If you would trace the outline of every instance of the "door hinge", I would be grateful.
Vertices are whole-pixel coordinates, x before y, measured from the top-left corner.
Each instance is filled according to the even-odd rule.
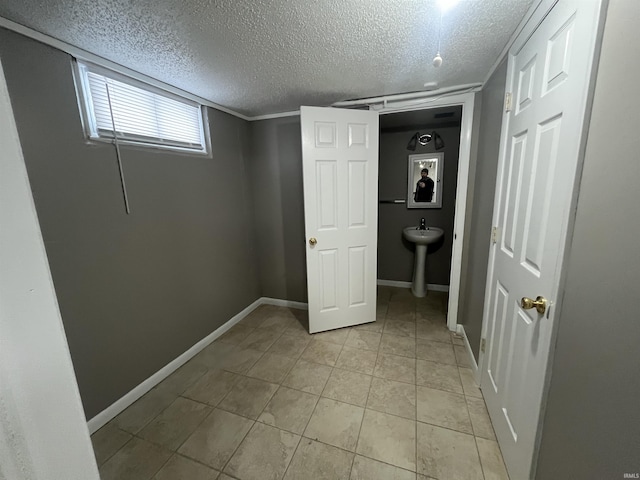
[[[491,237],[491,241],[493,244],[497,243],[500,238],[500,230],[498,227],[494,226],[493,228],[492,226]]]
[[[505,93],[505,112],[510,112],[512,109],[512,95],[510,92],[506,92],[508,93]]]
[[[486,339],[482,338],[481,341],[480,349],[482,353],[485,353],[486,345]]]

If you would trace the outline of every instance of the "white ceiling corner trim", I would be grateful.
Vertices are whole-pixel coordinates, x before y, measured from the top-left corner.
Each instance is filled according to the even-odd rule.
[[[295,111],[284,112],[271,114],[259,115],[258,116],[248,117],[248,121],[258,121],[272,119],[288,117],[295,116],[300,116],[300,110],[293,110]]]
[[[541,22],[542,20],[551,9],[559,0],[535,0],[529,8],[524,16],[511,35],[508,41],[492,66],[489,70],[482,84],[485,85],[507,55],[513,46],[517,38],[528,22]]]
[[[9,30],[20,34],[44,44],[62,51],[79,60],[83,60],[106,68],[179,96],[199,103],[206,106],[216,109],[247,121],[253,120],[252,118],[228,108],[217,104],[199,96],[138,72],[80,48],[37,31],[8,19],[4,17],[0,16],[0,26]]]
[[[253,116],[247,116],[165,83],[118,64],[75,46],[62,41],[0,16],[0,26],[62,51],[78,59],[90,62],[185,98],[195,101],[203,105],[216,109],[247,121],[257,121],[296,116],[300,116],[300,110]],[[450,88],[410,94],[399,94],[338,102],[331,106],[340,107],[392,102],[396,102],[412,98],[416,100],[427,99],[434,97],[439,97],[452,93],[458,93],[464,89],[471,88],[475,89],[481,88],[482,84],[455,86]]]

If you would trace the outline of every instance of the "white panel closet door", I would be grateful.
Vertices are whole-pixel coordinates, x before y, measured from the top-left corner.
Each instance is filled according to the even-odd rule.
[[[493,220],[500,233],[498,242],[492,246],[489,264],[488,316],[485,320],[486,353],[482,358],[482,389],[510,476],[515,479],[530,478],[535,457],[536,442],[556,309],[564,247],[571,217],[570,210],[576,176],[599,11],[599,1],[561,0],[534,31],[523,32],[525,40],[517,40],[509,58],[507,91],[512,93],[513,107],[503,120],[503,136]],[[522,297],[535,298],[544,297],[550,304],[544,313],[521,306]]]

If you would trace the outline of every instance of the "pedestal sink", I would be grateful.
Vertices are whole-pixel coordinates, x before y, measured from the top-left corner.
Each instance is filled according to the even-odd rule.
[[[403,228],[403,237],[410,242],[415,243],[416,247],[413,278],[411,290],[414,296],[419,297],[425,297],[427,293],[426,269],[427,251],[427,245],[436,242],[442,237],[444,232],[441,228],[433,227],[428,227],[423,231],[414,226]]]

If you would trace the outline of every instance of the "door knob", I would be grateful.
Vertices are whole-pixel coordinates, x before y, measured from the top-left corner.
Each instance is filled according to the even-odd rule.
[[[309,243],[311,246],[315,246],[317,243],[317,242],[316,238],[312,237],[309,239]]]
[[[535,308],[539,314],[544,314],[546,309],[547,304],[547,300],[542,296],[538,296],[535,300],[524,296],[521,300],[521,307],[524,309],[530,309]]]

